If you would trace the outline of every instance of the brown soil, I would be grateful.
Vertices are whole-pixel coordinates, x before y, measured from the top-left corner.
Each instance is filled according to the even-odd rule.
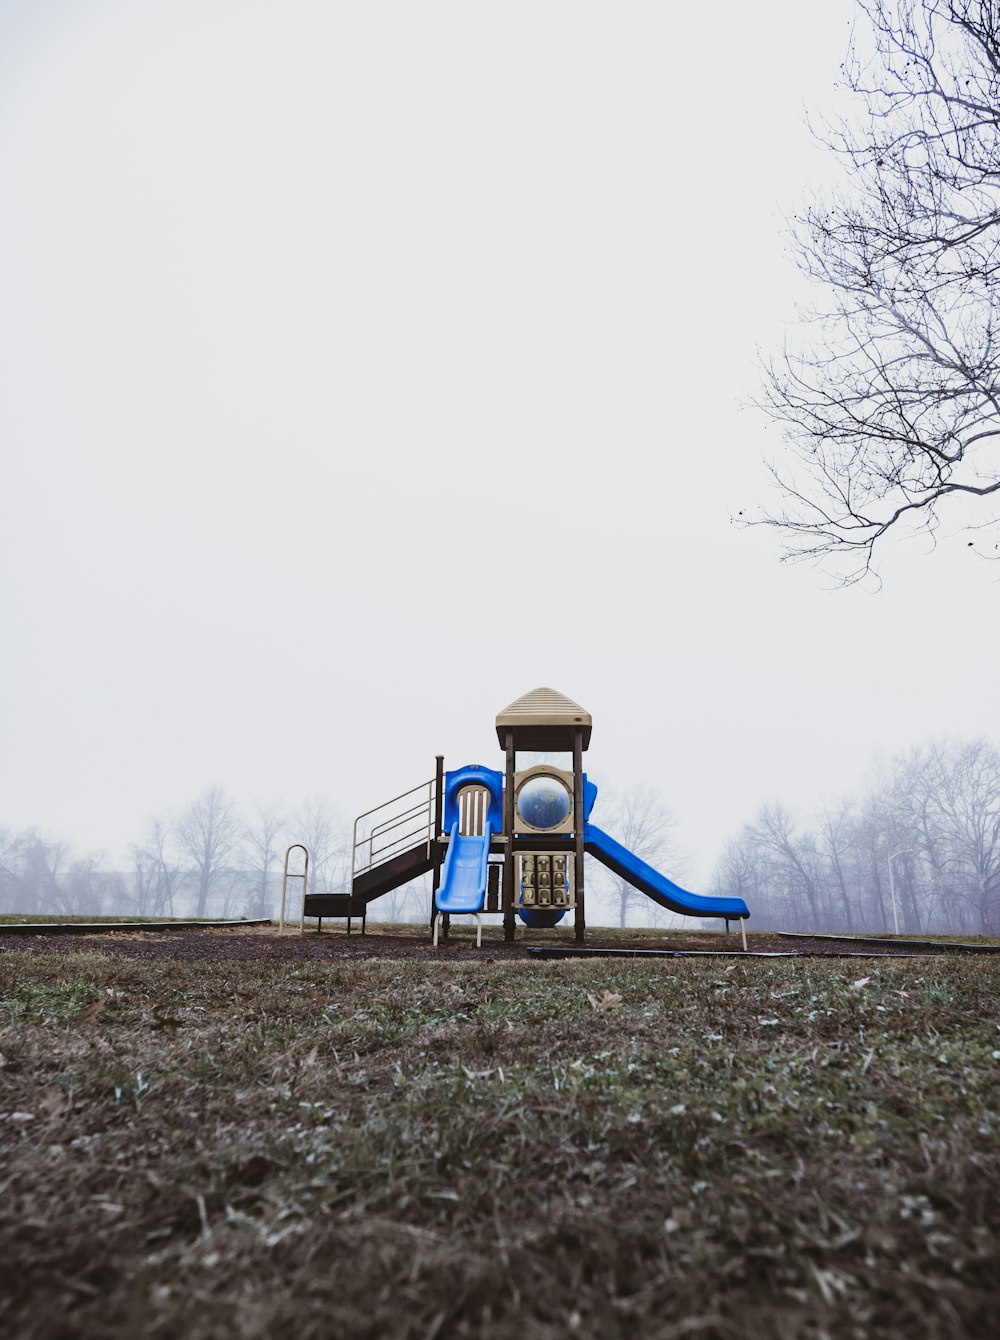
[[[572,945],[572,933],[534,934],[507,947],[496,924],[478,952],[466,921],[436,953],[424,927],[374,927],[368,936],[248,928],[4,938],[0,967],[0,1334],[21,1340],[266,1340],[270,1336],[359,1340],[682,1340],[977,1340],[996,1334],[1000,1248],[1000,1058],[996,1027],[1000,961],[986,955],[852,962],[821,940],[819,958],[596,959],[538,963],[523,959],[530,943]],[[645,935],[594,929],[590,944],[723,947],[723,934]],[[797,944],[755,934],[753,947]]]
[[[348,935],[342,926],[299,934],[294,928],[279,936],[276,926],[145,932],[133,929],[89,935],[4,935],[0,931],[0,952],[54,953],[110,952],[132,959],[286,962],[371,959],[508,960],[527,959],[529,946],[570,948],[575,942],[570,935],[548,936],[519,930],[516,942],[504,943],[499,927],[486,929],[481,950],[476,948],[474,935],[464,926],[435,949],[428,930],[417,926],[380,927],[376,930]],[[739,954],[742,948],[738,934],[703,932],[632,935],[598,929],[587,934],[587,949],[712,951]],[[748,933],[748,949],[758,952],[837,957],[889,953],[905,955],[915,952],[904,942],[869,947],[849,940],[788,939],[772,932]]]

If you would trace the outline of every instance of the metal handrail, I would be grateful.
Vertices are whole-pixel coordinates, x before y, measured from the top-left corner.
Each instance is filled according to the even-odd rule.
[[[429,843],[434,835],[435,809],[435,779],[431,778],[360,815],[354,822],[352,868],[355,876],[383,863],[415,844],[413,840],[422,837]],[[365,821],[388,810],[402,802],[408,802],[404,808],[390,813],[373,825],[369,831],[359,838],[359,827],[363,827]],[[415,824],[382,844],[377,841],[405,825]],[[423,796],[418,802],[410,799],[419,795]]]
[[[430,841],[433,835],[432,825],[427,823],[399,835],[392,841],[376,847],[372,843],[370,838],[363,838],[357,842],[354,853],[353,872],[356,876],[382,864],[416,845],[420,841]]]
[[[369,837],[372,841],[406,822],[412,818],[417,817],[426,811],[427,801],[411,807],[392,819],[388,819],[377,825],[371,831]]]
[[[416,827],[399,834],[388,842],[376,845],[374,840],[369,840],[369,850],[371,858],[370,864],[376,864],[376,857],[400,847],[405,848],[416,844],[409,839],[416,839],[427,832],[427,823],[421,823]]]

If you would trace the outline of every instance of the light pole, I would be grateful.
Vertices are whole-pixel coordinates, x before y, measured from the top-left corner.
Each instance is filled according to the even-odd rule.
[[[894,880],[893,862],[898,856],[915,852],[917,849],[901,849],[891,854],[888,858],[888,865],[893,916],[894,928],[895,935],[899,935],[898,911]]]

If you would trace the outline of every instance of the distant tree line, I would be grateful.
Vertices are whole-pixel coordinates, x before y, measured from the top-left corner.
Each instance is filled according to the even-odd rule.
[[[152,817],[141,839],[129,847],[127,868],[112,868],[102,856],[78,854],[70,845],[33,828],[17,832],[0,828],[0,911],[40,915],[154,917],[276,918],[279,912],[284,854],[291,843],[303,843],[310,855],[310,889],[336,891],[351,887],[352,828],[325,799],[312,799],[290,810],[273,803],[244,810],[220,786],[211,786],[179,812]],[[610,826],[637,854],[676,873],[679,861],[672,838],[673,817],[654,789],[639,786],[619,793],[609,789],[602,799]],[[602,866],[587,859],[588,920],[593,924],[669,925],[676,921]],[[426,876],[381,897],[372,909],[373,918],[385,922],[422,922],[430,916],[430,877]],[[300,913],[301,883],[289,882],[287,915],[294,919]]]
[[[141,839],[130,846],[128,868],[111,869],[102,857],[76,854],[69,845],[33,829],[17,832],[0,829],[0,910],[38,915],[257,918],[278,915],[285,849],[295,841],[308,847],[311,889],[339,891],[350,887],[351,829],[325,799],[309,800],[290,812],[275,805],[259,805],[246,812],[221,787],[213,786],[176,814],[153,817]],[[425,898],[419,899],[413,889],[383,900],[382,915],[394,919],[423,919]],[[289,883],[288,916],[297,917],[301,906],[301,883]]]
[[[619,842],[648,864],[675,879],[681,879],[686,869],[686,858],[679,848],[674,833],[675,817],[655,787],[639,784],[620,791],[612,786],[601,785],[600,821]],[[586,916],[588,924],[666,928],[683,924],[683,919],[657,905],[626,881],[593,858],[587,857],[585,874]]]
[[[779,799],[762,805],[755,818],[725,845],[712,882],[714,892],[742,896],[751,908],[754,929],[886,932],[1000,934],[1000,752],[989,740],[930,741],[878,768],[860,792],[803,814]],[[312,890],[345,890],[351,885],[352,829],[326,800],[315,799],[290,810],[264,804],[245,811],[217,785],[178,813],[151,818],[143,838],[130,846],[128,868],[112,868],[100,857],[75,853],[69,845],[34,830],[0,832],[0,911],[42,915],[254,918],[277,917],[285,849],[295,841],[308,847]],[[620,792],[605,788],[601,809],[610,832],[650,864],[683,883],[686,863],[675,842],[673,817],[656,790],[640,787]],[[689,924],[662,910],[603,867],[588,858],[586,879],[588,924],[662,926]],[[424,922],[430,910],[429,876],[378,899],[371,912],[379,922]],[[288,916],[299,915],[301,884],[289,884]]]
[[[754,927],[847,932],[892,932],[896,923],[903,933],[999,934],[1000,930],[1000,752],[989,740],[982,739],[929,741],[879,768],[864,791],[803,815],[781,801],[770,802],[724,847],[714,881],[717,892],[743,896],[752,910]]]

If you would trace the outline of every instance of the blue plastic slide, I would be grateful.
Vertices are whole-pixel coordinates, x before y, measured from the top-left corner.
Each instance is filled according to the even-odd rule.
[[[713,897],[697,895],[684,890],[654,869],[595,825],[589,822],[584,825],[585,849],[618,875],[654,901],[668,910],[688,916],[715,917],[734,919],[748,918],[749,911],[743,899],[736,897]]]
[[[457,821],[451,826],[449,846],[442,871],[441,884],[436,894],[437,911],[452,914],[470,914],[480,912],[484,906],[487,887],[487,867],[491,836],[491,827],[487,822],[483,835],[459,836],[458,825]]]

